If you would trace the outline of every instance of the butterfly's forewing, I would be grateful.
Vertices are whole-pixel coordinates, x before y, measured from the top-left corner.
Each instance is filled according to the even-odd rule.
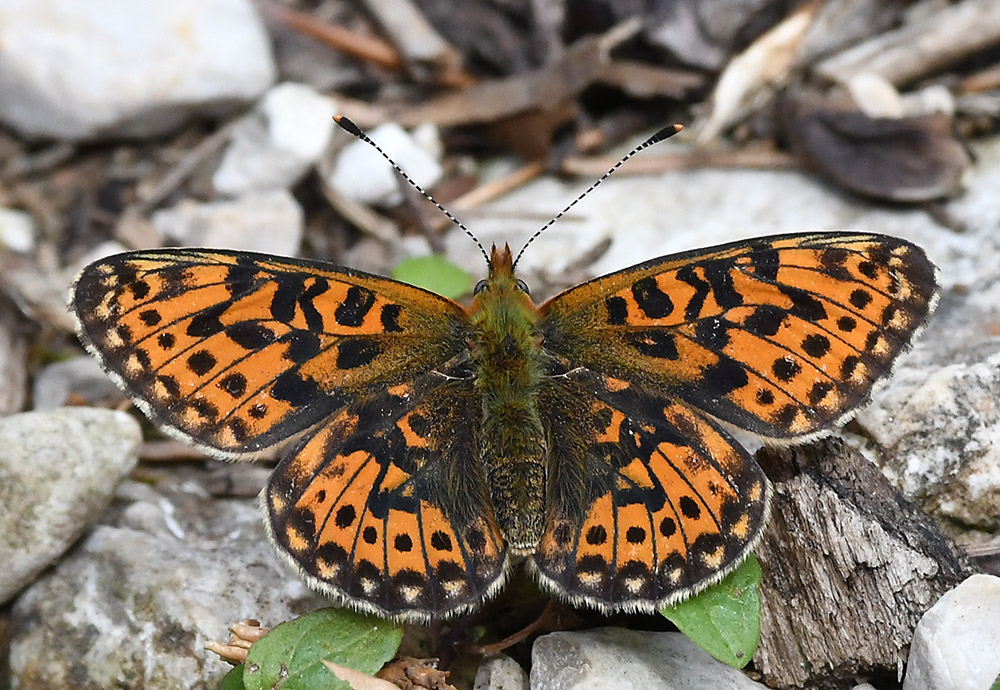
[[[412,620],[439,618],[479,603],[503,583],[507,551],[489,500],[484,467],[479,461],[476,441],[482,409],[471,380],[444,366],[442,374],[431,373],[353,404],[320,426],[314,435],[304,440],[275,469],[264,496],[270,532],[283,553],[292,559],[311,585],[367,611]]]
[[[116,255],[89,265],[78,277],[71,296],[71,308],[78,319],[80,338],[154,420],[198,445],[237,457],[280,442],[314,424],[369,390],[410,380],[461,351],[466,320],[460,305],[432,293],[379,277],[317,263],[245,253],[194,249],[169,249]]]
[[[791,439],[830,428],[867,400],[874,384],[890,372],[893,362],[924,324],[937,298],[935,270],[921,249],[903,240],[880,235],[827,233],[767,237],[661,258],[587,283],[560,294],[541,307],[546,348],[577,366],[625,380],[653,385],[718,418],[764,438]]]
[[[543,388],[541,401],[548,414],[552,458],[546,531],[532,559],[543,584],[575,601],[605,610],[650,611],[681,599],[719,580],[741,561],[758,540],[769,506],[769,486],[758,464],[717,423],[680,401],[631,383],[576,368],[555,379]]]
[[[544,583],[576,600],[607,609],[648,610],[679,600],[711,584],[733,569],[756,543],[766,519],[769,489],[758,464],[724,431],[729,424],[770,440],[793,441],[830,429],[863,403],[926,321],[936,298],[935,269],[918,247],[891,237],[851,234],[810,234],[769,237],[665,257],[572,288],[541,306],[544,346],[553,363],[541,406],[552,441],[546,529],[533,560]]]

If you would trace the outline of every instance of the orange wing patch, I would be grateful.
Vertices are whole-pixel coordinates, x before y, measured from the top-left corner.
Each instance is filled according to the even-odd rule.
[[[414,621],[438,618],[478,604],[502,584],[506,565],[506,546],[489,503],[483,468],[475,463],[472,453],[475,412],[470,382],[444,384],[441,375],[431,374],[418,378],[414,385],[398,386],[349,407],[293,450],[274,471],[264,496],[270,533],[282,552],[286,553],[311,585],[367,611]],[[455,476],[460,476],[464,486],[453,486]]]
[[[74,285],[72,303],[84,342],[153,419],[194,442],[231,455],[247,454],[282,441],[335,412],[371,386],[406,382],[455,356],[463,345],[453,337],[466,321],[461,307],[449,300],[401,283],[314,263],[242,253],[198,250],[163,250],[115,256],[88,266]]]
[[[532,561],[544,585],[569,597],[573,601],[606,610],[653,610],[685,598],[717,581],[740,563],[758,539],[767,516],[769,493],[766,478],[752,458],[715,423],[681,403],[633,389],[622,393],[593,375],[579,371],[568,373],[565,387],[548,389],[545,399],[555,409],[589,409],[589,415],[550,417],[556,465],[576,465],[583,482],[564,471],[559,473],[544,535]]]

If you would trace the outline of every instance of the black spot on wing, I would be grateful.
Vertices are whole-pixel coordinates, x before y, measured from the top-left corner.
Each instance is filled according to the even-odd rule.
[[[289,344],[286,353],[288,358],[297,364],[303,363],[313,358],[321,352],[321,343],[319,337],[311,332],[303,330],[294,330],[281,339]]]
[[[628,343],[643,355],[660,359],[677,360],[679,356],[674,335],[668,332],[658,329],[651,329],[642,331],[628,332],[627,337]]]
[[[231,306],[230,302],[226,301],[211,306],[201,311],[193,317],[186,330],[186,334],[191,337],[202,338],[208,337],[223,331],[226,327],[221,323],[220,318],[226,311]]]
[[[628,315],[627,302],[622,296],[611,296],[606,299],[605,304],[608,314],[608,322],[612,325],[625,325]]]
[[[733,272],[736,264],[731,260],[719,260],[710,262],[705,265],[704,273],[712,291],[712,295],[716,303],[725,310],[743,305],[743,295],[733,287]]]
[[[752,266],[754,275],[764,280],[772,282],[777,279],[777,274],[781,264],[779,252],[773,248],[761,248],[756,250],[750,256]]]
[[[337,367],[341,369],[353,369],[369,364],[380,354],[381,348],[377,342],[369,339],[355,338],[342,340],[337,347]]]
[[[216,365],[217,360],[211,353],[206,350],[198,350],[187,358],[187,366],[189,370],[198,376],[203,376],[209,372]]]
[[[315,299],[329,290],[329,284],[327,280],[321,277],[312,277],[310,285],[306,288],[299,298],[298,303],[304,314],[308,328],[314,332],[319,332],[323,330],[324,326],[324,321],[322,316],[316,308],[314,304]]]
[[[270,305],[271,316],[277,321],[288,323],[294,319],[298,302],[304,290],[304,278],[287,274],[282,276],[280,280],[276,281],[277,286]]]
[[[275,333],[266,327],[252,321],[242,321],[226,327],[225,334],[230,340],[246,350],[259,350],[273,343],[277,339]]]
[[[286,371],[279,375],[275,380],[271,390],[271,397],[286,402],[293,407],[300,407],[316,400],[321,393],[315,380],[303,378],[295,371]]]
[[[800,372],[801,368],[799,364],[794,360],[788,357],[782,357],[775,360],[772,364],[772,372],[779,381],[788,382]]]
[[[337,325],[354,328],[361,326],[365,318],[373,306],[376,298],[373,291],[357,286],[351,286],[348,290],[344,300],[336,309],[334,315]]]
[[[709,319],[703,319],[697,322],[695,329],[696,340],[701,344],[715,352],[720,352],[729,344],[730,338],[728,330],[734,325],[720,318],[711,318]]]
[[[755,335],[763,337],[768,337],[776,335],[780,329],[784,321],[787,311],[773,305],[761,305],[754,308],[753,312],[745,318],[742,325],[745,330]]]
[[[235,372],[226,376],[219,381],[219,386],[233,398],[239,398],[243,396],[247,388],[247,380],[245,375]]]
[[[387,332],[401,332],[404,330],[399,326],[398,320],[401,310],[400,304],[387,304],[381,309],[380,319],[383,329]]]
[[[817,322],[826,318],[827,314],[823,304],[818,299],[801,289],[789,286],[779,286],[779,290],[792,301],[792,306],[787,313],[810,322]]]
[[[159,312],[154,309],[148,309],[139,313],[139,317],[146,326],[155,326],[160,323],[162,318]]]
[[[663,318],[672,313],[674,306],[672,301],[667,294],[660,289],[654,276],[650,276],[635,282],[631,287],[632,295],[640,309],[648,318],[653,319]]]
[[[831,347],[830,341],[825,335],[813,333],[802,340],[802,348],[810,357],[817,358],[821,358],[827,354]]]
[[[704,395],[711,397],[724,396],[748,384],[749,378],[743,367],[737,362],[727,357],[722,357],[714,364],[707,367],[703,370],[700,388]]]

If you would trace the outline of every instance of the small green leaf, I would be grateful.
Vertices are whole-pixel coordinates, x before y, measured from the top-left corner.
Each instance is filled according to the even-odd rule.
[[[356,613],[350,610],[329,608],[315,611],[292,621],[280,624],[250,648],[243,674],[243,681],[247,690],[263,690],[272,688],[280,679],[282,690],[348,690],[349,686],[332,675],[321,661],[328,660],[370,674],[376,673],[396,653],[402,637],[402,628],[389,621]]]
[[[760,606],[759,587],[761,580],[761,568],[755,557],[751,554],[745,562],[718,584],[706,590],[697,596],[661,611],[683,633],[697,645],[720,661],[737,668],[742,668],[750,661],[756,649],[760,635]]]
[[[441,256],[437,255],[424,256],[411,258],[401,261],[392,272],[392,277],[400,281],[426,289],[450,298],[455,298],[468,294],[472,286],[472,277],[462,269]]]
[[[991,687],[990,690],[1000,690],[1000,675],[998,675]]]
[[[219,686],[219,690],[245,690],[243,679],[243,675],[244,669],[243,665],[239,665],[232,668],[223,678]]]

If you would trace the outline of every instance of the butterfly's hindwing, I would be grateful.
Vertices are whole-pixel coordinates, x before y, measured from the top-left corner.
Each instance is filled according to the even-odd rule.
[[[481,410],[469,379],[445,381],[440,374],[426,374],[410,384],[400,385],[354,403],[301,442],[276,468],[265,492],[269,531],[282,552],[288,555],[313,586],[351,602],[356,607],[383,615],[423,620],[438,618],[478,604],[502,584],[506,565],[506,549],[489,500],[485,474],[474,448]]]
[[[890,372],[893,362],[923,326],[936,298],[935,269],[919,248],[904,241],[879,235],[814,234],[770,237],[668,257],[605,276],[556,296],[542,307],[546,349],[579,365],[617,378],[661,386],[693,406],[765,438],[785,439],[829,429],[866,401],[874,384]]]
[[[71,300],[85,343],[153,419],[199,444],[234,455],[255,451],[282,441],[316,423],[373,388],[412,380],[417,374],[456,355],[463,346],[460,332],[466,320],[460,306],[440,296],[386,279],[315,263],[236,252],[177,249],[122,254],[91,264],[77,279]]]
[[[715,422],[677,400],[623,381],[575,369],[544,388],[541,403],[552,412],[547,418],[552,443],[546,530],[532,560],[544,584],[576,601],[607,610],[652,611],[711,585],[739,564],[756,543],[765,522],[769,498],[767,481],[755,460]]]

